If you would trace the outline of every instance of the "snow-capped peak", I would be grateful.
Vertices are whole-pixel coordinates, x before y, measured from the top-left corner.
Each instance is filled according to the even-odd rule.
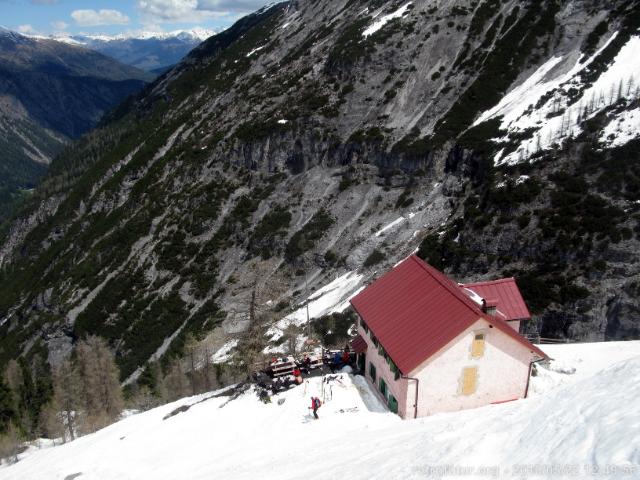
[[[95,42],[105,42],[131,40],[148,40],[152,39],[161,40],[167,40],[175,38],[187,42],[201,42],[205,40],[216,33],[216,31],[199,27],[185,30],[176,30],[168,32],[158,31],[147,31],[147,30],[127,32],[115,35],[102,35],[98,34],[86,35],[81,34],[77,35],[72,35],[65,33],[60,33],[52,34],[46,37],[32,35],[33,38],[46,38],[69,44],[82,45],[86,45]]]

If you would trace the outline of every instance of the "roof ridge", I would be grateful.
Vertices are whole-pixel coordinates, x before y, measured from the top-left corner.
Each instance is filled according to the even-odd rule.
[[[503,283],[513,281],[515,281],[515,277],[506,277],[504,278],[503,278],[492,280],[479,281],[459,284],[462,286],[468,287],[469,286],[474,286],[484,284],[492,284]]]
[[[458,287],[458,284],[449,279],[446,275],[425,262],[414,254],[411,256],[418,265],[433,278],[457,298],[474,313],[479,315],[480,318],[486,321],[491,325],[495,325],[499,329],[516,340],[524,346],[530,347],[545,358],[546,354],[524,337],[514,330],[508,325],[507,321],[495,316],[489,315],[481,310],[473,300],[463,293],[461,288]],[[444,282],[430,270],[437,272],[450,282]],[[449,284],[455,284],[454,288]]]
[[[465,294],[460,289],[456,283],[454,289],[453,287],[454,282],[446,277],[444,274],[425,262],[414,254],[410,256],[416,263],[455,297],[474,313],[484,318],[484,314],[475,303]],[[431,269],[438,272],[441,276],[445,278],[448,282],[443,281],[439,276],[434,274]]]

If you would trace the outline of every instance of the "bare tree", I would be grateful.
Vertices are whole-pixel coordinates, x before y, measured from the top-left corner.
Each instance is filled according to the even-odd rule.
[[[55,445],[56,439],[61,439],[64,443],[66,440],[66,416],[58,403],[56,396],[42,409],[40,419],[40,427],[46,437],[52,439]],[[77,412],[72,412],[72,414],[77,413]]]
[[[0,458],[6,459],[10,463],[14,463],[18,461],[18,454],[21,452],[22,436],[18,428],[11,422],[6,433],[0,436]]]
[[[164,385],[165,399],[167,401],[172,401],[187,395],[188,389],[189,388],[187,375],[186,377],[181,360],[177,360],[173,362],[163,380]]]
[[[623,81],[624,80],[620,79],[618,86],[616,98],[616,101],[620,100],[622,98],[623,94]]]
[[[191,391],[191,395],[195,395],[198,393],[197,386],[197,367],[198,361],[197,357],[199,346],[195,338],[190,333],[186,339],[184,348],[188,371],[188,377]]]
[[[18,392],[20,387],[23,382],[23,377],[21,369],[15,359],[11,359],[8,363],[5,369],[4,376],[6,382],[10,389],[14,392]]]
[[[114,356],[103,338],[91,336],[79,342],[76,348],[78,366],[82,380],[84,407],[88,420],[87,425],[90,432],[105,426],[118,418],[123,408],[122,392],[119,381],[119,373]]]
[[[81,404],[82,388],[80,376],[77,367],[67,360],[64,360],[53,372],[53,377],[54,395],[53,404],[59,413],[59,420],[68,434],[69,440],[74,440],[78,429],[81,412]]]

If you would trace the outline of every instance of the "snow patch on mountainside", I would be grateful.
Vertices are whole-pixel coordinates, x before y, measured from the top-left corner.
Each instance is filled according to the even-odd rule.
[[[564,373],[555,372],[568,379],[565,384],[547,385],[535,398],[406,421],[387,411],[378,394],[363,377],[344,374],[327,384],[317,377],[274,398],[271,404],[260,403],[252,389],[228,403],[228,397],[214,398],[212,393],[184,399],[146,412],[128,416],[116,424],[62,446],[28,449],[17,464],[0,468],[0,479],[61,480],[77,475],[78,480],[152,479],[157,480],[231,478],[235,480],[320,478],[332,474],[351,479],[498,478],[526,479],[591,478],[594,470],[599,467],[598,479],[636,479],[640,474],[640,452],[637,447],[640,428],[640,341],[543,347],[549,354],[566,363]],[[325,399],[316,421],[311,418],[308,410],[311,395]],[[164,419],[182,405],[189,409]],[[532,377],[532,387],[542,377]]]
[[[393,13],[385,15],[375,20],[373,24],[366,29],[364,31],[362,34],[365,38],[375,33],[385,26],[388,22],[394,19],[398,18],[402,18],[405,14],[412,2],[409,2],[401,7]]]
[[[617,147],[623,145],[637,137],[640,136],[640,107],[635,109],[623,111],[616,117],[609,122],[603,130],[600,137],[600,141],[610,147]]]
[[[231,358],[231,354],[233,350],[237,346],[239,342],[236,338],[226,343],[218,350],[211,356],[211,361],[214,363],[222,363],[227,361]]]
[[[500,118],[500,128],[506,131],[508,135],[495,140],[498,144],[509,142],[511,137],[521,135],[525,136],[514,151],[505,154],[503,149],[493,158],[496,164],[513,164],[530,159],[536,153],[550,148],[564,139],[577,136],[581,131],[580,123],[596,114],[603,109],[621,100],[631,101],[639,96],[638,84],[640,77],[640,36],[632,36],[620,50],[610,65],[593,84],[584,89],[578,98],[571,99],[569,92],[581,90],[584,85],[581,77],[592,62],[609,44],[617,35],[616,31],[595,54],[585,61],[580,56],[566,73],[553,74],[569,59],[561,57],[552,57],[535,71],[528,79],[508,93],[496,106],[480,115],[474,126],[493,118]],[[620,145],[632,138],[624,134],[615,144]]]
[[[360,292],[364,287],[362,284],[363,275],[355,272],[348,272],[329,283],[309,296],[307,300],[309,319],[318,318],[331,313],[340,312],[344,311],[349,305],[349,300]],[[307,306],[304,305],[299,308],[279,321],[266,332],[273,342],[281,338],[286,328],[290,325],[300,326],[307,322]]]

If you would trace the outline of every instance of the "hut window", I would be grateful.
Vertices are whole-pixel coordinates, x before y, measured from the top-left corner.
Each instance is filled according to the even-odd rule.
[[[389,358],[389,360],[388,360],[391,372],[394,374],[394,380],[398,380],[400,377],[400,372],[398,368],[393,361]]]
[[[376,369],[374,365],[370,362],[369,365],[369,370],[370,376],[373,382],[375,383],[376,377]]]
[[[380,378],[379,385],[379,387],[380,391],[385,399],[387,398],[388,391],[387,390],[387,385],[384,379]]]
[[[472,347],[471,356],[474,358],[479,358],[483,356],[485,347],[485,334],[481,333],[476,333],[473,340]]]
[[[477,386],[477,377],[478,367],[467,367],[463,369],[461,382],[462,386],[462,395],[471,395],[476,392]]]

